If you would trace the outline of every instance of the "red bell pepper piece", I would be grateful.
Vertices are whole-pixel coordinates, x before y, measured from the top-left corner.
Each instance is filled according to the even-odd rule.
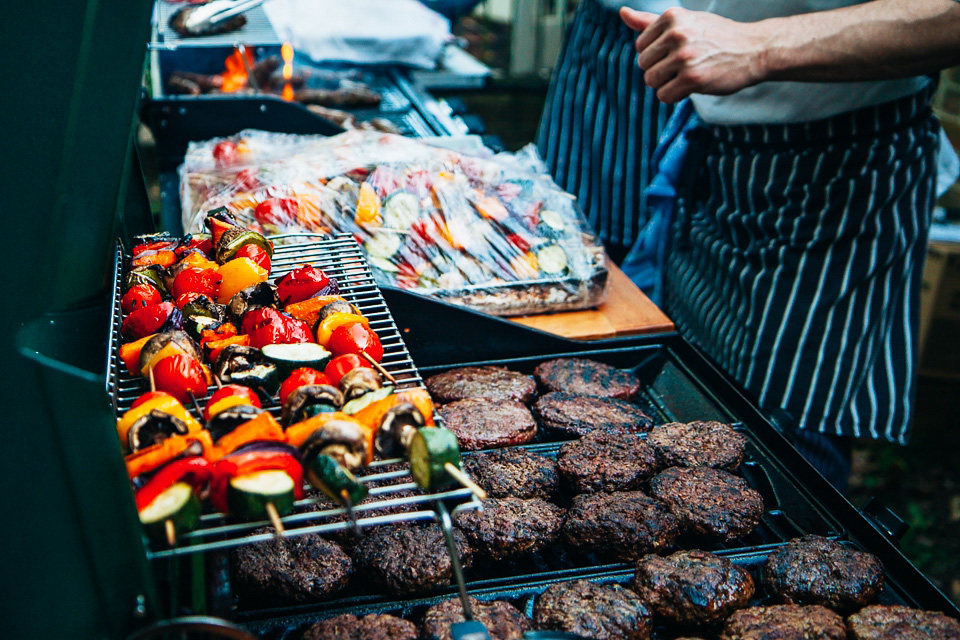
[[[283,306],[305,300],[329,287],[331,280],[322,270],[311,265],[305,266],[295,269],[276,281],[277,293],[281,300]]]
[[[186,237],[185,240],[175,251],[179,257],[183,257],[189,253],[194,252],[199,252],[208,258],[212,255],[213,249],[213,244],[212,237],[207,234],[194,234]]]
[[[182,481],[188,483],[198,494],[207,484],[212,474],[212,466],[202,455],[172,460],[158,469],[145,485],[138,490],[135,495],[136,504],[138,511],[144,509],[164,491],[174,484]]]
[[[202,430],[195,433],[184,435],[174,435],[167,438],[158,443],[126,456],[125,461],[129,477],[131,479],[159,468],[167,462],[183,454],[195,443],[199,443],[204,458],[208,458],[213,447],[213,443],[209,431]]]
[[[224,513],[228,513],[227,500],[227,491],[230,480],[235,477],[266,470],[281,470],[287,473],[294,481],[294,494],[296,499],[304,498],[302,467],[299,460],[292,454],[281,451],[268,451],[260,451],[240,452],[220,459],[214,466],[210,484],[210,499],[215,508]]]
[[[136,340],[148,335],[159,331],[169,322],[177,325],[181,315],[172,302],[165,301],[154,305],[135,309],[125,317],[121,325],[121,334],[129,341]]]
[[[271,307],[265,307],[252,310],[244,315],[241,324],[241,333],[249,335],[250,345],[257,348],[261,348],[268,344],[289,344],[311,342],[313,337],[310,327],[304,322]]]
[[[137,257],[145,253],[166,250],[175,251],[178,245],[178,240],[169,239],[167,240],[159,240],[151,242],[145,242],[133,246],[131,252],[133,257]]]

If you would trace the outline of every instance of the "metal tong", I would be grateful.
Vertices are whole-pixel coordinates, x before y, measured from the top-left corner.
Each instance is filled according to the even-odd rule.
[[[214,0],[193,9],[185,19],[185,27],[191,30],[209,29],[213,25],[217,24],[262,4],[266,0]]]

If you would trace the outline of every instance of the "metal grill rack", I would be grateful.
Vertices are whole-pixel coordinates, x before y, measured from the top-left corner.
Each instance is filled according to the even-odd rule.
[[[422,387],[423,383],[356,241],[349,233],[330,237],[313,234],[292,234],[271,237],[275,244],[271,273],[272,282],[302,265],[311,264],[337,279],[341,295],[356,306],[367,319],[383,344],[384,354],[381,364],[397,381],[397,388]],[[282,518],[285,537],[314,533],[328,533],[358,526],[362,528],[396,522],[434,520],[438,518],[436,503],[442,503],[452,511],[477,508],[480,504],[470,489],[461,488],[430,494],[420,492],[410,476],[409,465],[400,459],[376,461],[357,473],[358,480],[370,485],[368,498],[353,508],[354,520],[349,519],[347,509],[331,506],[317,510],[316,501],[312,498],[296,501],[293,513]],[[270,539],[275,533],[252,533],[269,525],[268,521],[235,523],[219,513],[207,513],[201,517],[201,526],[179,538],[177,547],[162,549],[147,548],[148,558],[165,558],[200,552],[220,550]],[[148,387],[144,380],[130,375],[124,368],[119,356],[124,253],[119,243],[116,250],[113,289],[114,297],[110,320],[112,335],[108,359],[107,391],[119,417]],[[263,407],[278,418],[282,408],[275,402]],[[202,422],[200,407],[188,407]],[[200,405],[212,394],[213,388],[202,398],[197,398]],[[386,513],[399,508],[409,509],[401,513]]]

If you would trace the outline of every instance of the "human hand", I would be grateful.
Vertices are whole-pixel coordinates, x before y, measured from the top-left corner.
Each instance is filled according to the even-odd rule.
[[[737,22],[708,12],[689,11],[681,8],[670,8],[661,15],[622,8],[619,15],[627,26],[640,32],[634,45],[638,53],[637,63],[643,69],[646,84],[657,90],[657,96],[661,101],[670,103],[679,101],[693,93],[728,95],[764,80],[763,63],[766,39],[758,23]]]

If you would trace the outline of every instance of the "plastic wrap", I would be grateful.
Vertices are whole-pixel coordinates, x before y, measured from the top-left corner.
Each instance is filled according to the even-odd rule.
[[[197,230],[206,211],[225,205],[242,222],[269,234],[352,232],[362,247],[379,285],[399,287],[497,315],[515,315],[587,308],[603,301],[607,274],[602,247],[583,219],[574,198],[557,187],[543,169],[532,147],[515,154],[473,155],[394,135],[352,130],[333,138],[245,131],[233,137],[191,144],[181,167],[181,199],[185,232]]]

